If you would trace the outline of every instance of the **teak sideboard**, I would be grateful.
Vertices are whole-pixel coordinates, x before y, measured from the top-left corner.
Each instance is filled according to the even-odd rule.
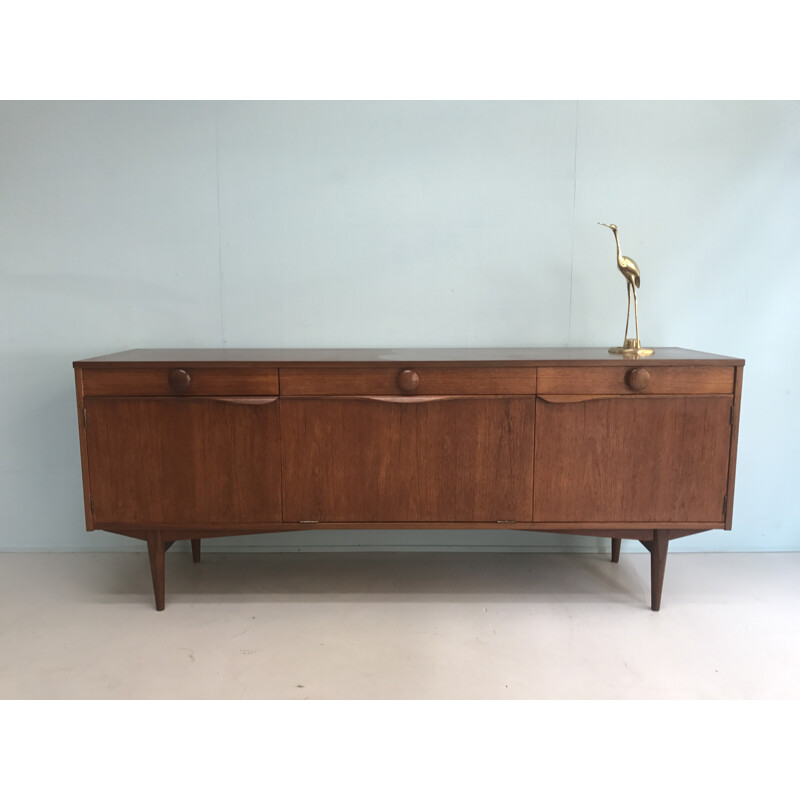
[[[75,362],[86,530],[102,529],[147,541],[157,610],[165,605],[165,552],[174,541],[191,539],[193,559],[199,561],[201,538],[288,530],[386,528],[533,530],[610,537],[612,561],[618,561],[621,539],[638,539],[651,553],[651,608],[659,610],[669,540],[694,533],[731,527],[743,360],[675,348],[659,348],[648,359],[628,360],[597,348],[443,350],[135,350]]]

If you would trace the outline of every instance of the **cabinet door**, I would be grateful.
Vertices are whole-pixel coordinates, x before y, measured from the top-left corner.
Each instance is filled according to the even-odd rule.
[[[536,522],[722,522],[727,480],[731,432],[730,417],[732,398],[728,396],[644,397],[547,400],[537,398],[534,518]]]
[[[534,398],[530,397],[374,397],[298,398],[281,399],[285,521],[309,520],[335,522],[463,522],[531,519],[532,503]]]
[[[225,398],[86,398],[88,459],[95,524],[173,525],[255,523],[281,520],[280,494],[279,411],[277,398]]]

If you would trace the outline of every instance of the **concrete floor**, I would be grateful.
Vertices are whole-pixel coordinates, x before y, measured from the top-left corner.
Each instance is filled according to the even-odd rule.
[[[393,553],[204,554],[200,565],[175,547],[167,555],[167,609],[155,613],[146,554],[0,553],[0,698],[82,698],[445,699],[800,698],[800,554],[671,554],[668,559],[661,612],[649,610],[649,555],[623,553],[619,565],[597,554]]]

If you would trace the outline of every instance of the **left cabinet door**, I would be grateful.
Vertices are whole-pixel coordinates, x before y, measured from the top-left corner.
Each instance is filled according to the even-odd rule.
[[[95,526],[128,525],[145,527],[163,524],[175,526],[216,526],[281,521],[279,404],[276,397],[217,397],[179,398],[105,397],[85,398],[88,463]]]

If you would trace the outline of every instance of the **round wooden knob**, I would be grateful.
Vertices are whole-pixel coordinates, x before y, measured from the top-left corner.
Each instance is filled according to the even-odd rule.
[[[642,391],[650,385],[650,374],[647,369],[637,368],[629,371],[626,376],[626,382],[630,389],[637,392]]]
[[[180,369],[175,369],[170,372],[168,380],[170,388],[177,393],[184,393],[188,391],[191,383],[191,376],[186,370]]]
[[[414,392],[418,389],[420,381],[418,373],[415,371],[407,368],[399,373],[397,381],[401,390],[409,393]]]

